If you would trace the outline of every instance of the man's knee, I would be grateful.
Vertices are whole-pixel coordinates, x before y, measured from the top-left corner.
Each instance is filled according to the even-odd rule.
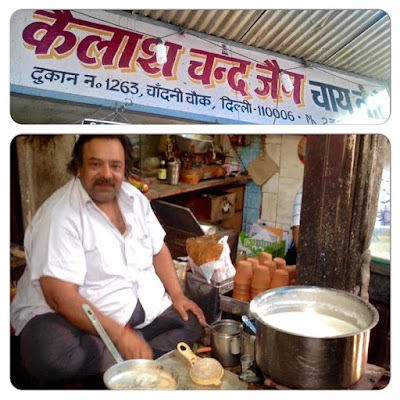
[[[188,314],[189,318],[187,322],[188,329],[192,332],[193,332],[194,341],[196,341],[201,335],[202,331],[202,327],[199,323],[197,318],[193,313],[189,312]]]

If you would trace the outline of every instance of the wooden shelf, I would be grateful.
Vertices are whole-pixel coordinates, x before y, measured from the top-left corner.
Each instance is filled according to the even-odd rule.
[[[156,179],[151,179],[152,183],[149,187],[149,191],[145,194],[148,199],[151,200],[159,199],[174,195],[205,189],[213,187],[222,186],[243,182],[250,180],[252,178],[248,175],[241,175],[233,177],[226,177],[211,179],[202,180],[196,184],[190,184],[179,182],[178,185],[170,185],[167,183],[161,182]]]

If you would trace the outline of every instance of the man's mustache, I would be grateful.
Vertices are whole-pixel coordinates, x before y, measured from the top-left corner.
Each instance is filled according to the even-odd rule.
[[[115,186],[115,180],[113,179],[99,178],[95,180],[93,184],[94,186],[97,185],[110,185]]]

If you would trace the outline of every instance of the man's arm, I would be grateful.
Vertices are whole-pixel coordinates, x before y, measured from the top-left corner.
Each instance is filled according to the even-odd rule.
[[[298,251],[299,239],[299,225],[297,225],[292,227],[292,234],[296,249],[296,251]]]
[[[82,308],[82,304],[89,304],[95,314],[110,338],[118,347],[125,359],[136,358],[153,358],[152,350],[148,343],[139,335],[133,330],[128,330],[111,318],[106,316],[97,310],[96,307],[79,294],[78,286],[72,283],[51,277],[41,277],[40,284],[45,298],[50,307],[65,318],[72,324],[86,332],[98,335],[91,322]]]
[[[180,285],[171,254],[167,246],[164,243],[163,246],[159,253],[153,257],[153,263],[156,272],[163,284],[166,290],[171,297],[173,304],[184,320],[188,320],[187,311],[192,311],[199,321],[200,325],[205,326],[205,317],[202,310],[197,305],[197,304],[187,298],[184,294]]]

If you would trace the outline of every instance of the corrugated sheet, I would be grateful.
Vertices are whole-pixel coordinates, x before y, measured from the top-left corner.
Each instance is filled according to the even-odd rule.
[[[384,11],[378,10],[133,10],[132,13],[210,35],[266,50],[343,70],[390,83],[390,18]]]

